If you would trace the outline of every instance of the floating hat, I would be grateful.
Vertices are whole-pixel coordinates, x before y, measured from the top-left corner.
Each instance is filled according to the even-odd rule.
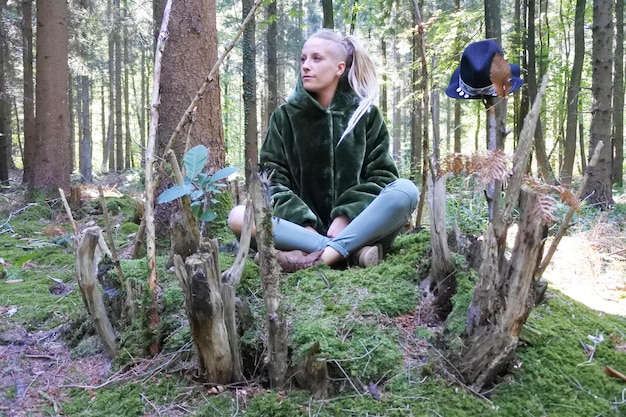
[[[454,71],[449,84],[445,91],[449,97],[457,99],[478,99],[493,96],[504,96],[516,91],[523,85],[523,81],[520,77],[520,66],[515,64],[509,64],[504,58],[500,46],[492,40],[483,40],[468,45],[462,55],[460,66]]]

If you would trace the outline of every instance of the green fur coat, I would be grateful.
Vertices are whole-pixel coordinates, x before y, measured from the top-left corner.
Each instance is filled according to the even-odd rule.
[[[358,105],[358,96],[345,84],[339,87],[329,107],[324,109],[304,88],[300,79],[286,102],[274,111],[271,117],[268,132],[260,153],[261,169],[272,174],[270,192],[274,202],[274,215],[303,226],[312,226],[324,235],[335,216],[345,215],[352,220],[375,198],[386,185],[397,179],[398,175],[396,166],[389,152],[389,134],[379,109],[373,106],[359,121],[352,132],[337,145],[351,115]]]

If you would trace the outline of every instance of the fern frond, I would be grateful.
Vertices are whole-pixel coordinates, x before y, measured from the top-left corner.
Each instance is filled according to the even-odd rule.
[[[538,204],[534,207],[533,216],[541,221],[542,224],[549,226],[554,223],[558,221],[558,220],[553,213],[556,211],[556,200],[551,195],[547,194],[538,193]]]

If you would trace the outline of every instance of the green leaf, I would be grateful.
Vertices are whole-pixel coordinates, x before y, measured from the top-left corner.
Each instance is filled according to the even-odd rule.
[[[183,160],[186,171],[186,175],[193,180],[197,175],[201,173],[205,166],[207,162],[208,154],[208,149],[203,145],[197,145],[191,149],[184,155]]]
[[[224,168],[219,170],[212,175],[212,181],[215,182],[226,178],[239,170],[235,167],[226,167]]]
[[[165,190],[158,196],[157,200],[158,204],[168,203],[181,197],[190,194],[194,189],[193,185],[188,184],[186,185],[175,185],[169,189]]]
[[[209,222],[213,220],[217,217],[217,215],[214,211],[210,210],[205,211],[200,218],[200,221],[207,222]]]
[[[190,195],[190,199],[193,201],[201,199],[204,195],[204,192],[201,190],[194,190]]]

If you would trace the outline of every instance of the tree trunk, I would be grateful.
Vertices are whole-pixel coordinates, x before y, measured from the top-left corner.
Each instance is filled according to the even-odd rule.
[[[81,121],[80,125],[81,129],[79,150],[80,172],[82,181],[89,183],[93,181],[92,174],[92,145],[91,132],[90,109],[90,83],[89,76],[84,75],[79,77],[81,85],[81,93],[79,99],[81,103],[81,110],[79,117]]]
[[[7,73],[6,68],[8,64],[6,50],[7,41],[4,29],[4,25],[0,23],[0,184],[8,185],[9,177],[9,167],[11,144],[10,123],[10,119],[7,115],[7,112],[10,116],[10,95],[7,93],[5,75]],[[3,0],[0,3],[0,22],[3,22],[4,12],[7,1]]]
[[[616,43],[614,60],[615,72],[614,76],[613,119],[613,158],[612,183],[621,188],[623,184],[624,140],[624,1],[615,1]]]
[[[484,0],[484,6],[485,28],[486,38],[491,38],[496,41],[497,45],[501,45],[501,19],[500,0]]]
[[[412,47],[411,84],[412,88],[411,92],[413,97],[412,104],[412,111],[410,115],[411,121],[411,145],[410,177],[414,180],[419,177],[421,164],[421,146],[422,120],[421,101],[418,94],[417,95],[420,76],[420,71],[418,66],[420,53],[420,36],[418,32],[414,32],[412,38]],[[413,25],[417,26],[418,23],[417,14],[414,14]]]
[[[325,28],[334,29],[334,21],[333,0],[322,0],[323,16],[323,27]]]
[[[278,106],[278,61],[277,52],[278,48],[277,43],[278,32],[277,23],[278,18],[276,1],[271,1],[267,6],[267,10],[268,26],[266,35],[267,55],[266,69],[267,83],[267,100],[265,108],[266,112],[264,119],[265,125],[269,125],[269,118],[271,114]]]
[[[23,80],[23,92],[24,96],[23,101],[23,120],[24,126],[23,130],[24,138],[23,182],[27,184],[32,182],[32,176],[35,151],[34,122],[35,122],[34,105],[33,58],[32,4],[32,0],[22,0],[22,39],[23,37],[22,48]]]
[[[193,339],[197,354],[200,376],[206,382],[217,384],[226,384],[232,382],[233,376],[232,356],[230,350],[228,334],[224,320],[224,307],[221,295],[221,278],[217,246],[217,241],[211,241],[209,247],[210,253],[200,253],[189,256],[184,263],[180,256],[176,255],[174,259],[176,274],[181,284],[185,300],[185,306]]]
[[[127,1],[124,0],[124,19],[122,35],[123,41],[123,60],[124,64],[123,77],[123,92],[124,105],[123,109],[124,129],[124,169],[129,170],[133,168],[132,159],[131,133],[130,128],[130,117],[131,111],[129,101],[129,96],[130,92],[129,85],[130,69],[131,65],[129,57],[129,44],[128,25],[125,23],[128,17],[127,14]]]
[[[180,120],[218,58],[218,40],[217,36],[215,0],[189,0],[184,2],[173,2],[169,27],[168,47],[163,54],[161,85],[160,121],[158,133],[158,155],[162,155]],[[225,151],[221,112],[219,79],[216,74],[211,85],[204,94],[184,131],[185,135],[180,137],[172,147],[180,161],[186,150],[203,143],[210,150],[207,168],[209,172],[225,167]],[[155,16],[162,14],[165,0],[154,0]]]
[[[115,163],[115,170],[121,173],[124,169],[124,151],[123,140],[122,117],[123,113],[122,102],[122,53],[121,30],[121,13],[120,0],[114,0],[114,42],[115,46],[114,71],[115,105],[114,103],[115,113],[115,148],[116,152]]]
[[[54,193],[59,188],[68,191],[70,187],[69,134],[68,79],[68,43],[67,20],[67,2],[63,0],[37,0],[37,19],[38,23],[36,73],[36,116],[35,167],[30,188]]]
[[[584,32],[586,0],[577,0],[576,4],[574,26],[574,54],[571,75],[567,92],[567,105],[566,132],[564,142],[563,164],[561,168],[560,177],[561,184],[565,186],[571,185],[573,173],[573,169],[577,145],[576,141],[578,124],[579,99],[580,85],[582,73],[584,57]]]
[[[528,87],[528,94],[530,101],[534,100],[537,93],[537,67],[535,49],[536,45],[535,34],[535,13],[536,5],[535,0],[528,1],[528,37],[527,41],[528,63],[528,73],[526,80]],[[546,153],[545,144],[542,127],[540,123],[536,124],[535,138],[535,153],[539,170],[543,179],[547,181],[553,181],[553,176],[551,166]]]
[[[258,168],[257,164],[258,156],[257,121],[256,96],[256,59],[255,30],[255,20],[253,17],[244,30],[242,43],[243,57],[242,69],[243,77],[243,97],[244,119],[245,141],[245,173],[246,183],[249,184],[252,172],[257,172]],[[242,0],[242,9],[243,15],[242,20],[246,18],[253,5],[253,0]]]
[[[114,171],[114,152],[115,124],[115,109],[114,105],[115,101],[115,67],[114,63],[115,59],[115,44],[114,39],[115,37],[113,29],[108,34],[108,93],[109,98],[108,103],[108,115],[106,134],[106,140],[103,146],[103,158],[101,171],[105,172],[108,170]],[[109,0],[107,4],[107,15],[110,21],[114,21],[113,4],[115,0]],[[103,112],[103,118],[105,117]]]
[[[594,0],[593,5],[592,78],[592,114],[590,132],[590,149],[594,149],[600,141],[604,142],[604,147],[597,165],[591,168],[591,174],[585,195],[588,203],[605,209],[613,204],[611,176],[612,165],[611,126],[612,86],[613,78],[612,69],[614,56],[613,45],[613,24],[612,20],[613,0]]]

